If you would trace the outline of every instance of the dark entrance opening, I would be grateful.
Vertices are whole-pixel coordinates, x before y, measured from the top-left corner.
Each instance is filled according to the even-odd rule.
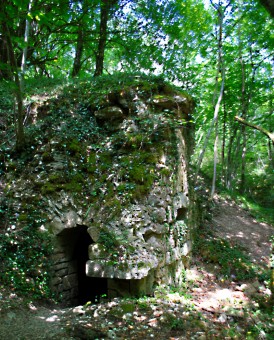
[[[91,243],[94,243],[87,231],[87,226],[78,226],[77,228],[78,232],[77,239],[74,249],[74,257],[77,263],[78,285],[78,303],[82,305],[90,301],[93,303],[99,302],[99,300],[102,295],[107,296],[107,278],[100,278],[88,277],[86,274],[86,263],[89,259],[88,252],[88,248]]]
[[[180,207],[177,211],[177,216],[176,220],[179,221],[181,221],[185,219],[187,214],[187,209],[183,207],[181,209]]]
[[[71,306],[80,304],[82,305],[90,301],[93,303],[97,303],[103,294],[107,298],[108,282],[108,278],[100,278],[88,277],[86,274],[86,264],[89,259],[88,249],[90,244],[94,243],[87,230],[87,226],[77,225],[76,227],[63,230],[56,238],[56,244],[55,251],[53,255],[56,259],[53,268],[53,290],[62,297],[62,302],[64,305]]]

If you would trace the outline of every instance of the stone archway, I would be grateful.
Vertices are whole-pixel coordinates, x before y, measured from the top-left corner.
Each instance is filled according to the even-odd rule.
[[[87,231],[87,227],[82,225],[78,225],[73,228],[67,228],[61,231],[56,237],[53,257],[52,278],[51,282],[52,290],[60,297],[62,302],[66,305],[71,305],[84,304],[89,301],[93,302],[97,302],[100,296],[107,293],[107,279],[101,278],[88,277],[86,274],[86,263],[89,259],[88,254],[88,249],[90,244],[94,243],[92,239]]]

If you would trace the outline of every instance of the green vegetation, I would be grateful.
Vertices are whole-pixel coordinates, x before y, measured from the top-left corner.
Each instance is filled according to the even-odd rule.
[[[180,160],[172,132],[177,127],[186,135],[190,145],[193,140],[191,125],[196,125],[196,143],[190,172],[193,178],[192,186],[196,188],[200,174],[208,180],[212,200],[216,192],[233,198],[240,205],[250,211],[256,219],[274,224],[273,193],[273,142],[270,137],[235,120],[235,116],[271,132],[274,124],[273,105],[273,21],[258,1],[177,0],[145,1],[64,1],[50,0],[24,1],[13,0],[0,3],[0,199],[0,282],[13,290],[37,297],[48,297],[50,241],[43,232],[45,200],[69,192],[75,203],[82,207],[86,218],[90,215],[104,214],[107,222],[118,217],[127,206],[141,200],[151,189],[154,184],[166,185],[166,177],[173,179],[174,169]],[[226,279],[268,281],[273,294],[273,271],[271,284],[270,274],[254,266],[242,248],[212,235],[204,221],[204,227],[196,236],[194,252],[208,262],[220,268],[220,276]],[[269,305],[264,301],[255,301],[254,306],[244,310],[244,316],[219,331],[219,338],[238,338],[238,326],[242,326],[245,339],[273,338]],[[168,294],[175,294],[174,300],[184,297],[187,312],[186,316],[164,315],[160,325],[181,333],[196,326],[209,338],[216,336],[205,325],[206,321],[194,310],[185,284],[177,290],[154,293],[170,303]],[[118,107],[131,124],[115,127],[114,119],[97,119],[96,114],[111,104]],[[151,311],[156,297],[148,297],[124,304],[118,316],[138,310]],[[100,233],[99,241],[113,252],[113,263],[117,263],[118,247],[125,247],[122,240],[105,230]],[[188,121],[176,118],[168,103],[174,95],[180,107],[182,117],[187,117]],[[176,96],[186,90],[185,99],[195,98],[196,107],[192,117],[183,99]],[[163,154],[169,155],[163,168],[158,167]],[[246,322],[248,313],[257,322]],[[135,109],[143,99],[147,106]],[[146,115],[147,109],[153,109],[153,115]],[[179,238],[184,239],[183,226]]]
[[[244,280],[254,278],[259,274],[256,272],[256,268],[240,246],[233,245],[226,240],[214,238],[209,232],[205,232],[207,233],[197,235],[195,242],[194,253],[197,255],[201,255],[205,261],[216,264],[220,265],[220,275],[227,279],[238,280]]]
[[[14,212],[8,211],[8,213],[1,211],[1,214],[5,216],[5,222],[10,224],[5,233],[0,233],[0,250],[1,254],[0,275],[1,284],[12,288],[12,290],[33,298],[48,298],[52,297],[49,286],[49,278],[50,264],[48,258],[52,251],[52,247],[49,238],[40,229],[44,221],[40,214],[37,210],[33,210],[33,206],[25,206],[27,213],[21,214],[17,217],[17,222],[14,218]]]

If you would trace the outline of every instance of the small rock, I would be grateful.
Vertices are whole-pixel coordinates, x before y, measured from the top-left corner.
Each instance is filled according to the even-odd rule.
[[[240,291],[245,291],[247,287],[247,284],[242,284],[241,286],[237,286],[236,285],[235,290]]]
[[[132,316],[132,313],[128,313],[124,314],[122,318],[126,320],[132,318],[133,314]]]
[[[224,323],[227,321],[227,315],[223,313],[219,316],[218,320],[219,322]]]
[[[154,319],[150,319],[148,322],[148,325],[151,327],[157,327],[158,322],[156,318],[152,318]]]
[[[85,309],[84,311],[83,306],[78,306],[73,309],[73,313],[79,314],[80,315],[84,315],[85,313]]]

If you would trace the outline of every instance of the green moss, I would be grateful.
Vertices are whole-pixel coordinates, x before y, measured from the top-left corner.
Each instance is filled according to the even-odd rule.
[[[141,157],[142,160],[143,158],[145,162],[149,164],[156,164],[158,162],[159,156],[157,153],[153,153],[151,152],[147,154],[146,155]]]
[[[42,155],[42,161],[45,162],[50,162],[54,160],[54,159],[53,155],[49,152],[44,152]]]
[[[104,163],[109,165],[112,164],[112,157],[110,153],[108,152],[104,152],[100,154],[99,155],[100,162]]]
[[[48,182],[46,183],[42,186],[41,191],[42,195],[50,194],[56,192],[56,191],[60,191],[62,187],[59,185],[53,184]]]
[[[96,153],[94,152],[90,152],[88,156],[87,161],[88,163],[93,165],[94,164],[96,163]]]
[[[133,191],[131,199],[133,200],[131,201],[137,200],[141,200],[149,191],[150,187],[146,187],[145,185],[137,185],[135,190]]]
[[[125,302],[121,304],[121,308],[123,311],[123,313],[130,313],[134,312],[135,308],[135,304],[134,304],[130,302]]]
[[[160,174],[163,176],[169,176],[171,174],[171,170],[168,168],[163,168],[160,170]]]
[[[48,178],[48,181],[53,184],[62,184],[66,183],[66,179],[63,173],[56,173],[54,174],[50,174]]]
[[[15,171],[18,165],[16,165],[18,164],[12,161],[11,160],[8,164],[7,162],[7,167],[8,171]]]
[[[63,187],[66,191],[69,191],[74,193],[77,192],[81,192],[83,190],[83,186],[80,184],[74,181],[72,181],[72,182],[64,184]]]
[[[157,164],[161,153],[163,153],[162,149],[163,149],[162,145],[158,147],[157,146],[155,143],[149,150],[137,150],[131,153],[130,157],[134,160],[135,164],[154,165],[156,165]]]
[[[153,170],[151,168],[139,165],[129,170],[129,175],[130,181],[137,183],[135,184],[140,184],[147,188],[150,188],[152,185],[155,179],[155,176]]]
[[[120,214],[122,210],[122,206],[120,201],[117,197],[109,195],[111,196],[107,197],[106,196],[104,207],[110,211],[112,215],[118,215]]]
[[[23,214],[23,213],[18,216],[18,221],[21,222],[26,222],[28,219],[28,215],[27,214]]]
[[[144,183],[145,178],[147,171],[146,172],[146,167],[143,165],[139,164],[130,169],[128,173],[130,178],[133,182],[140,183]]]
[[[83,147],[80,142],[76,139],[73,139],[67,146],[67,150],[73,155],[78,154],[76,153],[81,153]]]
[[[89,173],[90,174],[94,174],[95,170],[96,172],[97,166],[95,165],[86,165],[83,169],[83,171],[85,171]]]
[[[71,176],[71,181],[80,183],[84,183],[85,181],[85,179],[82,173],[78,172],[72,175]]]
[[[137,266],[139,270],[140,269],[146,267],[146,264],[143,262],[138,262]]]
[[[132,148],[135,149],[144,148],[146,144],[148,144],[150,141],[149,137],[147,136],[143,133],[131,133],[125,135],[126,139],[126,145],[124,145],[128,148]]]

